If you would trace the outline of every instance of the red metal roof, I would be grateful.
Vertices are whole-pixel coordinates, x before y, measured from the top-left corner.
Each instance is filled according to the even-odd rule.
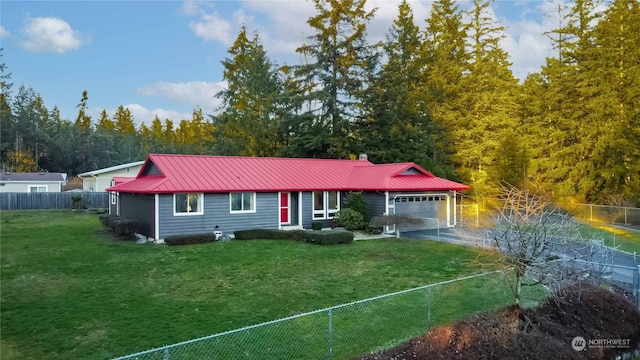
[[[115,183],[114,185],[116,185],[136,179],[135,177],[134,177],[115,176],[114,175],[113,179]]]
[[[110,187],[107,191],[139,193],[212,192],[239,192],[246,191],[265,192],[288,191],[339,190],[408,191],[455,190],[469,190],[468,186],[437,177],[413,163],[384,164],[376,165],[368,161],[354,160],[247,157],[187,155],[150,154],[135,180],[130,181]]]

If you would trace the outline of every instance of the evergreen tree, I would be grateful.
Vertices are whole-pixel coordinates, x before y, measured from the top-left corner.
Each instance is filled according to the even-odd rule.
[[[7,68],[4,62],[1,61],[3,49],[0,47],[0,163],[6,164],[8,159],[8,152],[12,147],[13,141],[15,138],[13,128],[13,116],[11,106],[11,88],[13,84],[10,82],[12,74],[7,72]]]
[[[597,4],[590,0],[576,0],[572,7],[563,15],[561,27],[551,33],[553,42],[558,54],[557,58],[548,59],[541,73],[547,84],[542,112],[545,136],[540,140],[546,143],[549,158],[541,164],[541,170],[553,185],[553,191],[555,196],[573,196],[581,194],[581,201],[585,201],[587,195],[594,187],[594,164],[591,160],[592,147],[596,124],[587,122],[589,116],[586,105],[590,98],[586,86],[590,80],[590,69],[598,65],[593,63],[594,49],[593,25],[600,17],[596,10]]]
[[[519,109],[519,114],[518,118],[521,125],[518,129],[521,134],[520,141],[528,145],[527,164],[523,172],[525,173],[524,185],[532,191],[551,197],[552,184],[549,179],[543,172],[545,165],[548,161],[550,154],[547,135],[549,130],[546,125],[545,112],[546,99],[549,89],[549,85],[541,74],[537,73],[533,73],[528,76],[522,85],[522,95],[519,99],[518,103]]]
[[[116,138],[117,138],[115,126],[116,126],[113,120],[108,116],[107,111],[103,109],[100,114],[100,117],[95,127],[95,130],[93,136],[92,145],[93,151],[100,155],[95,161],[96,166],[100,168],[118,165],[118,156]]]
[[[640,3],[636,0],[617,0],[610,3],[602,18],[593,29],[593,49],[583,63],[588,70],[583,82],[585,90],[585,97],[590,97],[585,107],[588,126],[581,133],[581,138],[592,139],[590,157],[594,168],[587,174],[593,178],[592,188],[580,189],[589,195],[589,200],[604,201],[611,195],[625,195],[626,198],[640,201],[640,179],[635,175],[640,174],[640,13]]]
[[[500,167],[497,158],[509,155],[500,151],[499,143],[517,123],[518,107],[516,101],[519,89],[518,84],[511,71],[507,53],[501,48],[499,42],[503,35],[504,28],[493,21],[486,12],[491,2],[482,0],[474,0],[474,6],[471,12],[471,23],[469,28],[470,70],[468,75],[463,78],[464,90],[463,103],[466,110],[461,116],[462,124],[456,128],[454,141],[458,144],[455,157],[461,171],[471,183],[476,192],[489,192],[498,188],[497,181],[512,170]],[[519,146],[524,146],[523,142],[515,142]],[[494,174],[498,179],[494,179]]]
[[[109,117],[105,109],[104,108],[100,114],[100,118],[97,123],[96,128],[108,133],[111,133],[115,131],[115,125],[114,121],[110,118]]]
[[[230,56],[222,62],[224,69],[224,78],[228,84],[227,88],[216,95],[223,101],[222,112],[215,120],[215,133],[218,153],[233,155],[266,156],[274,156],[282,154],[282,141],[279,132],[281,128],[281,118],[277,115],[278,103],[281,99],[283,89],[281,81],[274,66],[268,57],[256,33],[250,41],[247,36],[246,29],[243,27],[235,41],[228,51]],[[197,117],[200,125],[203,119],[200,112]],[[199,148],[198,152],[203,152],[204,148]]]
[[[76,107],[78,108],[78,114],[75,123],[75,129],[76,133],[75,137],[77,141],[74,151],[75,155],[75,163],[73,167],[73,173],[80,173],[92,170],[97,168],[97,164],[96,159],[97,155],[92,149],[93,135],[92,118],[87,114],[88,106],[88,92],[84,89],[80,102]]]
[[[457,148],[456,133],[462,124],[461,120],[467,109],[467,104],[463,101],[466,90],[464,86],[464,75],[469,72],[470,53],[466,50],[468,25],[463,22],[463,14],[453,0],[439,0],[434,2],[429,16],[425,21],[427,25],[424,34],[424,40],[419,51],[418,61],[422,72],[423,81],[418,89],[418,96],[420,100],[429,111],[432,120],[442,133],[433,139],[440,166],[444,171],[439,172],[444,176],[457,179],[459,177],[456,173],[451,159],[454,155]]]
[[[164,129],[164,138],[166,149],[166,153],[175,153],[176,151],[175,134],[174,129],[174,125],[173,121],[167,118],[166,120],[165,118]]]
[[[314,155],[347,158],[351,155],[351,122],[357,117],[366,78],[376,64],[372,48],[366,41],[366,25],[374,16],[375,10],[369,11],[365,10],[366,0],[313,0],[318,13],[307,21],[316,33],[308,38],[312,42],[295,50],[313,61],[300,66],[294,71],[304,91],[301,95],[308,108],[302,110],[308,114],[299,120],[310,122],[300,127],[306,130],[313,130],[320,138],[314,139],[315,148],[310,150]],[[321,154],[326,148],[329,153]]]
[[[3,125],[8,127],[1,130],[14,136],[14,140],[10,143],[11,148],[8,150],[6,162],[3,164],[6,169],[11,169],[15,171],[37,171],[36,156],[36,147],[38,128],[42,111],[42,99],[32,88],[28,88],[23,85],[18,89],[17,95],[12,99],[12,108],[10,121]]]
[[[139,160],[143,155],[138,132],[136,130],[134,119],[130,110],[122,105],[120,105],[113,116],[115,127],[115,132],[114,143],[117,150],[116,158],[112,160],[115,163],[126,163]]]
[[[390,29],[383,47],[384,55],[387,61],[379,72],[370,79],[364,103],[366,113],[364,118],[358,122],[361,151],[367,153],[372,161],[379,163],[413,161],[431,169],[437,169],[434,145],[437,131],[429,116],[421,95],[422,79],[417,58],[419,48],[422,41],[418,27],[414,23],[412,11],[408,3],[404,0],[399,6],[399,13]]]

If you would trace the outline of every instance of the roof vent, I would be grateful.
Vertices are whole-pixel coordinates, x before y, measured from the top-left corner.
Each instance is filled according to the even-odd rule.
[[[358,159],[360,161],[368,161],[368,155],[363,153],[361,154],[359,154]]]

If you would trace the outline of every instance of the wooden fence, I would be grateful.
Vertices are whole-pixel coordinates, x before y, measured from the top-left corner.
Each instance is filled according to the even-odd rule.
[[[44,209],[73,209],[72,197],[80,196],[82,199],[80,206],[84,208],[108,208],[109,204],[109,194],[105,192],[69,193],[60,193],[49,192],[45,193],[0,193],[0,210],[21,210]]]

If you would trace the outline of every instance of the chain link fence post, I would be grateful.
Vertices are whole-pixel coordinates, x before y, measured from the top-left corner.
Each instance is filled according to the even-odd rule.
[[[332,308],[329,308],[328,311],[328,360],[332,360],[332,352],[333,346],[332,348],[333,334],[332,313]]]
[[[430,328],[431,326],[431,287],[430,285],[427,289],[427,332]]]

